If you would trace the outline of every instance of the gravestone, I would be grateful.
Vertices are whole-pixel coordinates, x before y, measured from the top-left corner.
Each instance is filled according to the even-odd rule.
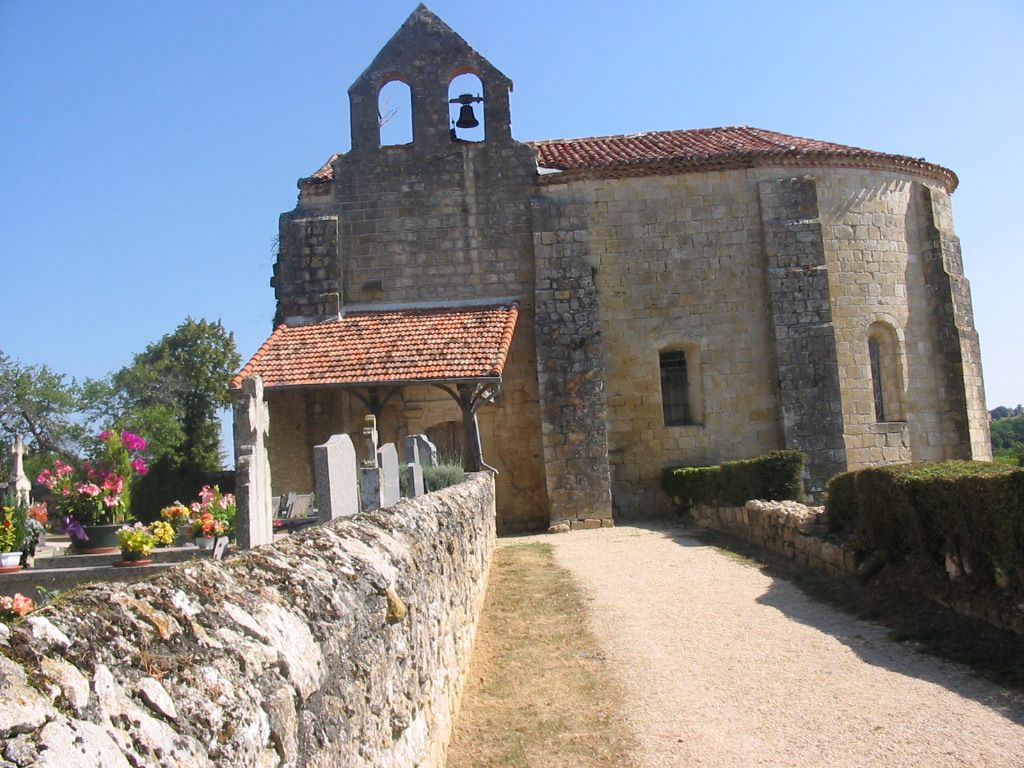
[[[319,522],[325,522],[335,518],[351,516],[359,512],[359,482],[355,447],[350,437],[346,434],[338,434],[332,436],[325,444],[314,446],[314,468]]]
[[[437,465],[438,457],[438,453],[436,445],[423,434],[408,435],[405,442],[406,456],[406,462],[411,462],[410,455],[413,450],[421,467],[432,467]]]
[[[25,451],[24,443],[21,435],[17,434],[11,449],[12,459],[12,471],[8,485],[8,492],[20,502],[30,504],[31,482],[24,472],[24,464],[23,459]]]
[[[376,427],[376,416],[369,415],[364,418],[364,425],[362,433],[365,443],[367,458],[363,460],[363,467],[368,469],[377,468],[378,434]]]
[[[425,488],[420,456],[420,444],[415,436],[406,436],[405,441],[405,470],[407,480],[408,492],[410,498],[425,494]]]
[[[212,559],[217,560],[222,560],[227,549],[229,541],[229,536],[219,536],[215,541],[212,555]]]
[[[237,540],[240,548],[249,548],[273,542],[273,516],[269,457],[267,451],[267,440],[269,432],[269,411],[265,400],[262,380],[258,375],[243,379],[239,393],[235,394],[233,406],[236,468]]]
[[[381,477],[380,484],[381,489],[380,506],[385,509],[395,504],[401,499],[398,454],[394,443],[388,443],[380,447],[377,453],[377,461]]]
[[[366,512],[381,508],[381,470],[377,468],[364,468],[358,469],[360,510]]]

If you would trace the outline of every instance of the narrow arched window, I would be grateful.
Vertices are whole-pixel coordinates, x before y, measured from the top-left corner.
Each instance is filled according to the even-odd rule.
[[[411,90],[407,84],[399,80],[390,80],[380,90],[378,96],[378,118],[380,146],[394,146],[408,144],[413,141]]]
[[[449,116],[452,141],[480,142],[485,140],[485,108],[483,86],[479,77],[472,73],[464,73],[456,76],[449,82]]]
[[[868,339],[868,345],[875,415],[875,420],[879,422],[886,421],[885,403],[882,376],[880,345],[878,339],[873,337]]]
[[[879,422],[903,421],[905,417],[903,409],[903,369],[900,342],[895,330],[888,323],[876,322],[870,328],[867,342],[875,420]]]

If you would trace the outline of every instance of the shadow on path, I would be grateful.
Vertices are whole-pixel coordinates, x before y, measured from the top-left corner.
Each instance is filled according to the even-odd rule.
[[[659,534],[686,548],[710,548],[729,551],[745,559],[749,567],[756,567],[771,581],[767,590],[755,602],[779,611],[789,618],[829,635],[848,647],[863,661],[908,677],[927,681],[988,707],[1014,723],[1024,726],[1024,694],[978,677],[979,670],[973,670],[962,664],[923,651],[918,642],[912,645],[892,639],[893,623],[903,625],[908,616],[887,617],[883,611],[869,619],[855,616],[871,599],[868,589],[851,580],[831,577],[815,572],[809,574],[781,556],[766,552],[744,541],[715,532],[706,532],[681,523],[632,521],[620,527],[631,527]],[[1004,666],[1024,663],[1024,639],[914,598],[900,596],[909,602],[902,606],[913,622],[913,614],[924,610],[930,620],[941,614],[940,623],[969,643],[972,637],[980,644],[994,637],[995,652],[1007,655]],[[820,582],[827,582],[838,591],[856,591],[861,604],[855,607],[843,600],[830,600],[818,590],[810,592],[798,583],[811,574]],[[986,645],[971,649],[976,656],[989,650]],[[870,630],[872,625],[884,629],[885,637]],[[930,625],[928,631],[942,631]]]

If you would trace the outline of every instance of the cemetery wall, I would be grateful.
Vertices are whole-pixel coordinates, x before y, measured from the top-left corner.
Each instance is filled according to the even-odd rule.
[[[475,632],[494,544],[494,488],[491,476],[480,472],[458,486],[372,513],[329,523],[222,561],[184,564],[134,584],[97,584],[80,588],[14,626],[0,646],[0,688],[6,696],[0,711],[0,748],[7,761],[36,768],[158,766],[442,766]]]

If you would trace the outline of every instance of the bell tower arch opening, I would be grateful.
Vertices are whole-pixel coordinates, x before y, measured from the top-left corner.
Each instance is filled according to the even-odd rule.
[[[448,110],[452,141],[483,142],[486,138],[486,102],[484,85],[478,74],[471,70],[456,70],[448,82]]]
[[[385,81],[378,92],[377,103],[377,115],[379,131],[379,143],[381,147],[407,145],[414,141],[413,125],[412,94],[410,86],[394,74],[390,79]]]

